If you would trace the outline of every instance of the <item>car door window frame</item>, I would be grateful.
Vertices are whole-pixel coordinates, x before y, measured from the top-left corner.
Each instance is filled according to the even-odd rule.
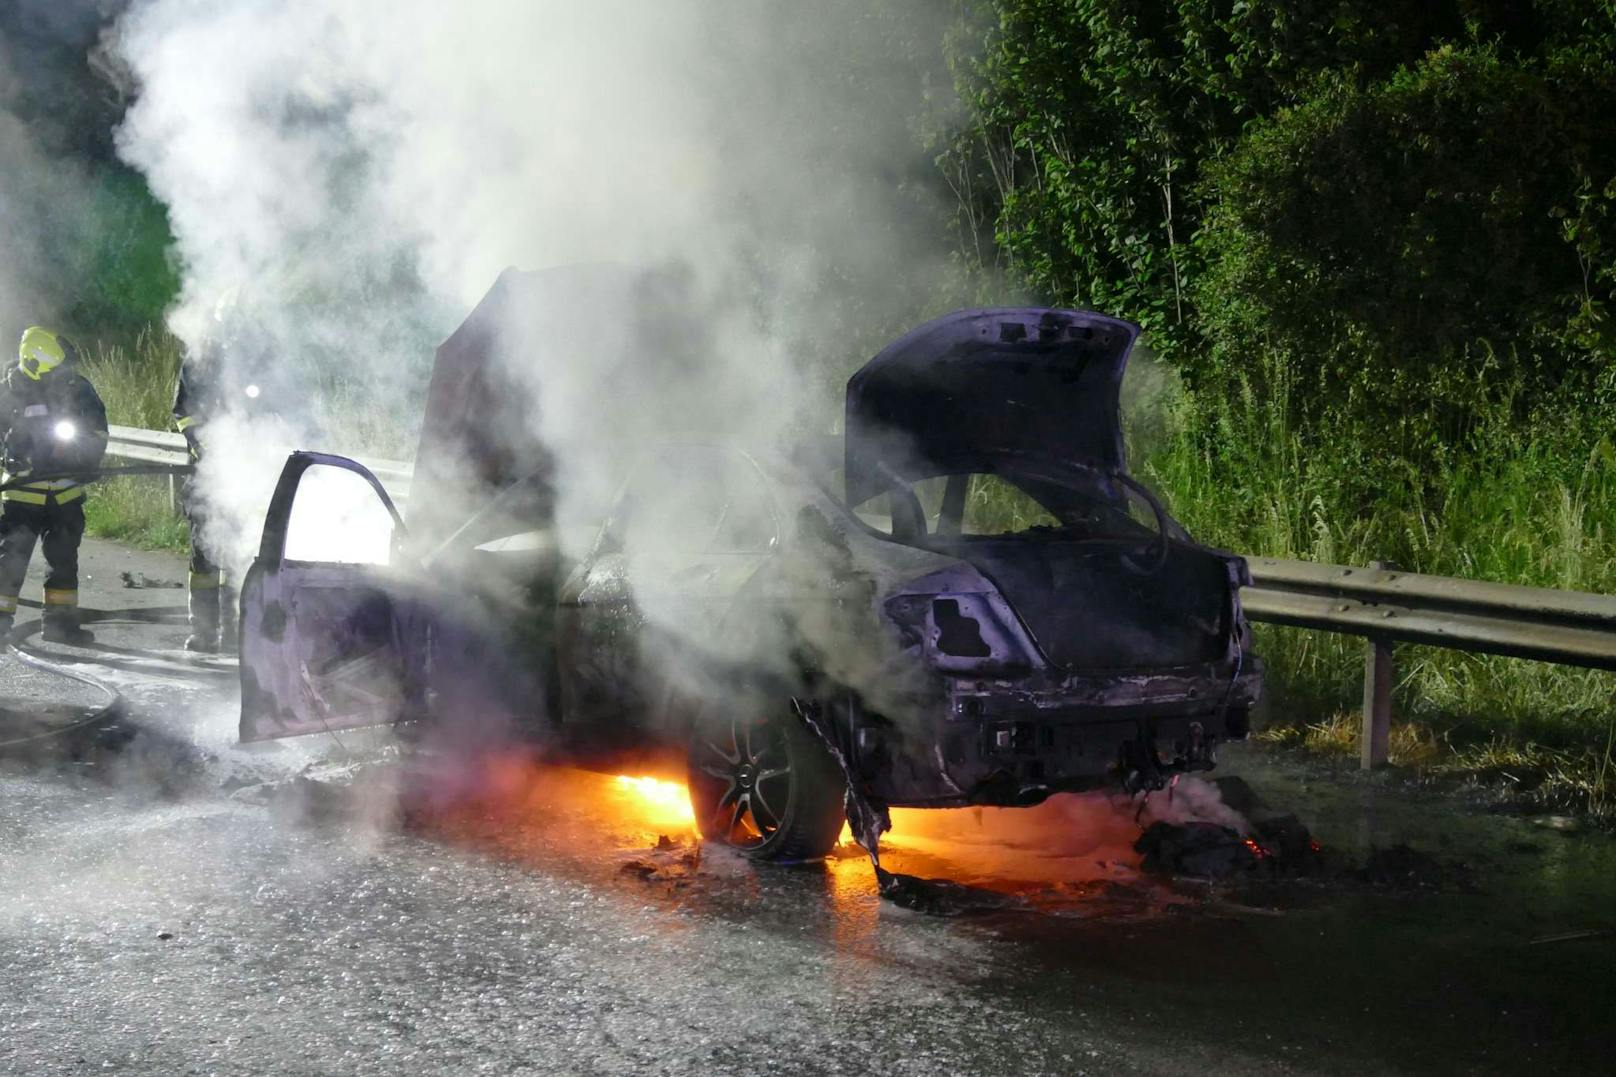
[[[407,532],[403,519],[391,498],[376,477],[361,464],[346,457],[318,452],[296,451],[289,456],[270,501],[257,559],[266,566],[327,564],[331,562],[288,559],[284,555],[293,506],[304,475],[313,466],[327,466],[355,473],[365,480],[376,494],[391,517],[394,527],[392,547],[396,551]]]

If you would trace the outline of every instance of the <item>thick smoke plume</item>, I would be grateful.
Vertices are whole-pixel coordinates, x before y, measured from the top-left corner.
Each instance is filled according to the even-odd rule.
[[[824,424],[847,364],[934,304],[944,258],[933,244],[941,215],[914,179],[930,165],[913,131],[920,115],[948,107],[939,56],[945,4],[740,4],[693,0],[659,3],[378,0],[286,5],[255,0],[143,0],[119,23],[115,45],[140,86],[118,144],[170,209],[186,280],[173,327],[195,348],[217,330],[213,312],[227,299],[273,339],[276,361],[297,368],[299,390],[278,403],[280,436],[243,439],[259,457],[213,466],[203,480],[246,556],[263,509],[265,486],[248,475],[274,472],[286,437],[407,456],[432,350],[505,269],[606,262],[679,267],[714,348],[684,379],[677,408],[648,407],[632,432],[647,440],[670,428],[757,441],[795,423]],[[520,358],[533,390],[533,422],[561,458],[563,511],[574,497],[585,516],[617,477],[595,463],[606,434],[568,407],[596,371],[587,354]]]

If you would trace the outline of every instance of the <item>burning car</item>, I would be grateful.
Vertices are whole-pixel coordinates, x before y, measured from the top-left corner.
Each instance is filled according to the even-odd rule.
[[[509,273],[438,354],[407,527],[376,477],[346,458],[300,451],[286,462],[242,596],[242,739],[253,740],[396,722],[468,739],[496,713],[502,728],[592,767],[652,766],[685,774],[702,833],[762,859],[805,860],[828,852],[846,820],[872,854],[891,806],[1032,805],[1060,791],[1159,788],[1175,774],[1212,767],[1219,742],[1242,737],[1262,679],[1238,597],[1249,576],[1241,558],[1196,543],[1125,466],[1118,393],[1137,327],[1090,311],[1017,308],[962,311],[925,324],[888,346],[847,382],[843,436],[769,451],[711,441],[673,441],[625,452],[625,482],[586,542],[559,535],[556,457],[503,406],[512,310],[564,312],[569,324],[594,324],[553,275]],[[377,525],[369,548],[322,553],[307,535],[357,536],[356,513]]]

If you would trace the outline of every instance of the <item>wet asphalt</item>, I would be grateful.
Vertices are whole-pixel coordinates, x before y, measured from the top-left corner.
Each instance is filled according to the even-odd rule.
[[[1043,812],[1040,831],[986,834],[979,817],[940,837],[899,817],[890,866],[1014,892],[1017,907],[988,915],[938,919],[880,901],[868,862],[853,855],[791,868],[757,866],[695,842],[677,820],[604,779],[500,758],[445,763],[364,733],[249,748],[234,744],[234,682],[228,664],[195,662],[181,652],[183,590],[122,584],[183,581],[181,561],[96,543],[86,550],[86,605],[100,611],[98,650],[33,650],[76,662],[122,692],[128,710],[107,721],[68,728],[103,705],[98,693],[0,658],[0,824],[0,1073],[245,1073],[1487,1073],[1608,1071],[1616,1050],[1616,841],[1564,820],[1502,816],[1455,796],[1412,790],[1394,773],[1365,778],[1344,767],[1241,747],[1227,752],[1221,772],[1240,774],[1271,807],[1297,813],[1321,843],[1327,871],[1215,886],[1142,877],[1130,852],[1132,806],[1095,798]],[[1433,868],[1408,880],[1358,877],[1373,850],[1408,844]]]

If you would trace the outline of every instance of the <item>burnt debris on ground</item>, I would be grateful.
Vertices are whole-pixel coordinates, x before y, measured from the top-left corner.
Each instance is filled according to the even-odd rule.
[[[1317,874],[1324,862],[1320,845],[1294,815],[1280,815],[1253,822],[1250,836],[1216,823],[1195,821],[1184,823],[1152,822],[1133,847],[1143,856],[1142,869],[1152,873],[1217,880],[1250,873],[1278,876],[1301,877]]]
[[[1244,780],[1234,777],[1217,780],[1226,806],[1244,815],[1250,827],[1244,832],[1220,823],[1195,820],[1180,822],[1157,821],[1149,825],[1134,846],[1145,872],[1172,877],[1216,882],[1310,880],[1336,887],[1369,886],[1377,889],[1443,891],[1472,889],[1471,871],[1465,863],[1445,860],[1402,843],[1385,848],[1372,847],[1363,863],[1354,863],[1326,851],[1296,815],[1272,811]]]
[[[120,576],[125,589],[181,589],[185,587],[185,582],[178,580],[171,580],[152,577],[143,572],[121,571]]]
[[[929,879],[902,873],[892,872],[877,866],[875,870],[881,898],[900,907],[932,916],[952,917],[1023,910],[1030,908],[1025,901],[1005,893],[942,879]]]

